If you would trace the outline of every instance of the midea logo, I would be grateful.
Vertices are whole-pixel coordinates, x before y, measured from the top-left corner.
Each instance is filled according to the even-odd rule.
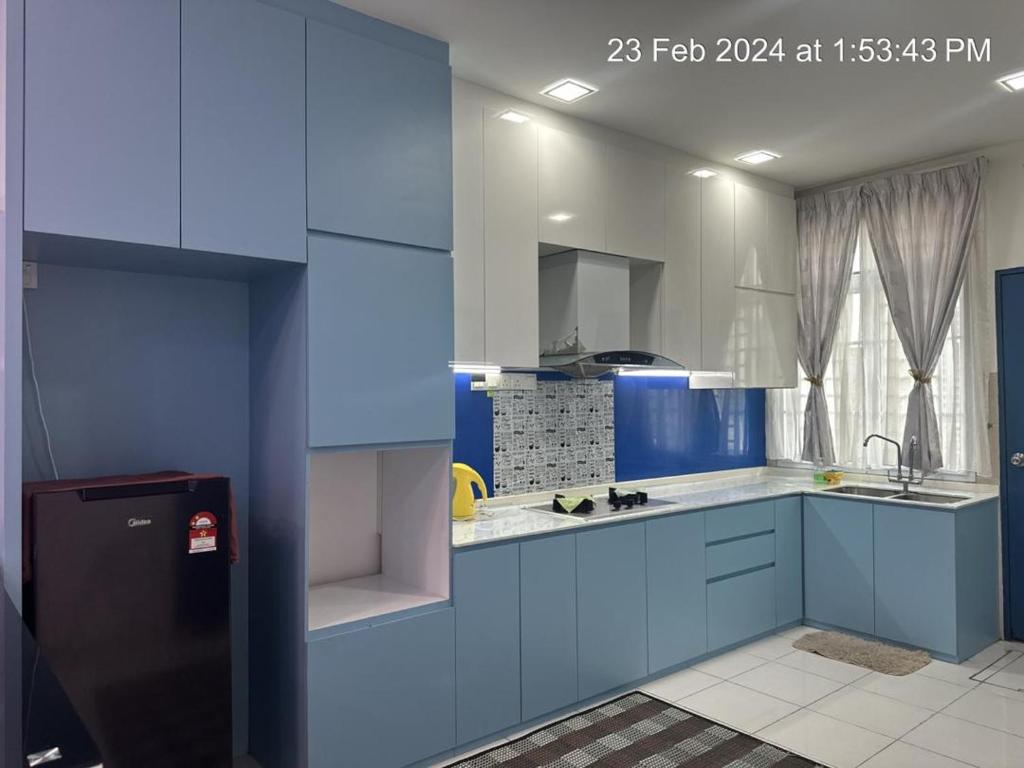
[[[152,520],[148,518],[130,518],[128,521],[128,527],[132,528],[137,527],[147,526],[152,524]]]

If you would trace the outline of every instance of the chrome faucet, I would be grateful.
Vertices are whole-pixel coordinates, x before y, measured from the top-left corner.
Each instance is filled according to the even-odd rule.
[[[903,472],[902,448],[899,442],[879,434],[872,433],[863,440],[863,447],[867,447],[869,443],[872,439],[878,439],[896,446],[897,456],[897,473],[895,478],[890,476],[888,479],[892,482],[902,483],[904,495],[909,492],[909,485],[914,482],[913,466],[914,458],[918,448],[918,440],[916,436],[912,436],[910,440],[909,451],[909,474],[905,476]]]

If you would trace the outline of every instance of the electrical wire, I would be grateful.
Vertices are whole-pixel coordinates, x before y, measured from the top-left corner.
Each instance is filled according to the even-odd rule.
[[[46,448],[55,480],[59,480],[60,478],[53,451],[49,429],[45,418],[38,379],[36,373],[36,369],[30,330],[27,303],[23,301],[23,314],[26,346],[31,377],[35,393],[38,414],[42,426]]]

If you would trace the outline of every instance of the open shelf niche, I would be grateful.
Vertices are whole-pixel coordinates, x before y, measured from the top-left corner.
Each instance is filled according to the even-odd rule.
[[[437,446],[360,450],[323,450],[309,453],[308,538],[308,630],[312,632],[449,600],[450,574],[450,444]]]

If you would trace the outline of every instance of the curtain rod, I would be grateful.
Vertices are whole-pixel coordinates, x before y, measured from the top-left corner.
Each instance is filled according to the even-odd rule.
[[[808,188],[796,191],[794,197],[798,198],[850,188],[874,181],[906,173],[922,173],[940,170],[958,165],[971,160],[980,158],[988,164],[989,158],[981,151],[974,151],[957,155],[934,158],[909,165],[880,171],[831,183]]]

